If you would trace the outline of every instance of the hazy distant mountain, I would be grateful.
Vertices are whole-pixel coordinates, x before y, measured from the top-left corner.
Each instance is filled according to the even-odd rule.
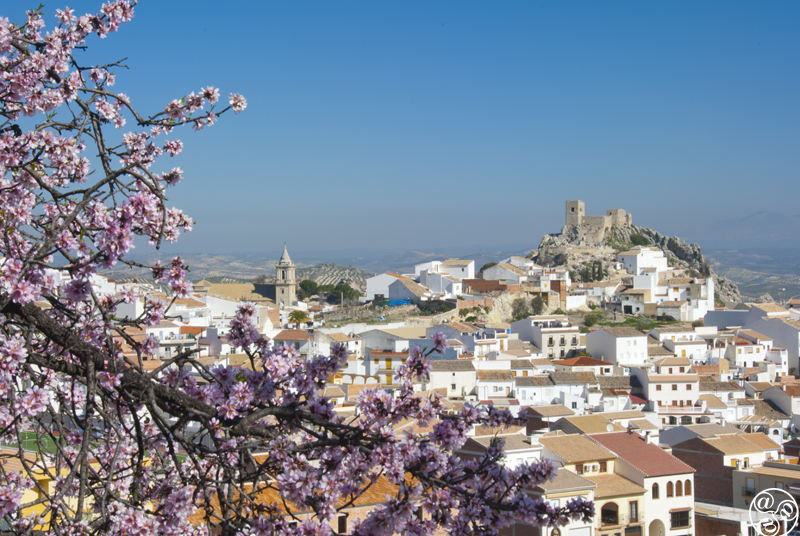
[[[769,244],[784,247],[800,247],[800,234],[797,229],[800,224],[800,215],[787,216],[767,211],[760,211],[753,214],[740,218],[724,220],[697,228],[695,228],[693,239],[700,240],[714,247],[727,246],[738,244],[742,246],[757,245],[763,247]]]

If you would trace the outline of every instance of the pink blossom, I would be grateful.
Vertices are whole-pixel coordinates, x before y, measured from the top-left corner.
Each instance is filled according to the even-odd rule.
[[[240,94],[231,93],[229,96],[229,102],[231,106],[235,113],[239,113],[245,109],[247,105],[246,99]]]

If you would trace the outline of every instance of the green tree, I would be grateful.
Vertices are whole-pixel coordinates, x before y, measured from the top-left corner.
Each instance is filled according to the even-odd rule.
[[[479,272],[482,272],[487,269],[498,264],[497,262],[490,262],[485,264],[480,268]]]
[[[531,310],[532,314],[537,315],[541,315],[545,307],[545,303],[543,298],[539,294],[531,301]]]
[[[585,315],[584,320],[584,326],[591,327],[599,322],[603,317],[603,313],[600,311],[595,311]]]
[[[310,319],[308,315],[305,311],[299,310],[295,310],[290,313],[288,318],[289,322],[297,325],[308,322]]]
[[[513,321],[521,320],[528,317],[531,313],[530,305],[525,298],[520,296],[512,302],[512,313]]]
[[[300,297],[303,299],[305,299],[316,294],[319,289],[319,285],[315,282],[311,280],[304,280],[299,283]]]
[[[645,246],[650,244],[648,238],[641,234],[636,234],[631,235],[631,243],[635,246]]]

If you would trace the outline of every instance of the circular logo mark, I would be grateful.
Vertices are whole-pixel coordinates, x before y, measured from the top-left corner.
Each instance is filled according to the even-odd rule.
[[[760,536],[776,536],[780,534],[785,534],[784,527],[786,532],[792,531],[797,524],[800,511],[793,497],[785,491],[777,488],[768,488],[758,493],[753,499],[749,508],[750,524]]]

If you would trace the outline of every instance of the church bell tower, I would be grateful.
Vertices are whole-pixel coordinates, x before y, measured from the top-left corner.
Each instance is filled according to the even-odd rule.
[[[284,249],[281,257],[276,266],[276,303],[285,307],[293,305],[296,300],[295,265],[289,255],[285,244]]]

